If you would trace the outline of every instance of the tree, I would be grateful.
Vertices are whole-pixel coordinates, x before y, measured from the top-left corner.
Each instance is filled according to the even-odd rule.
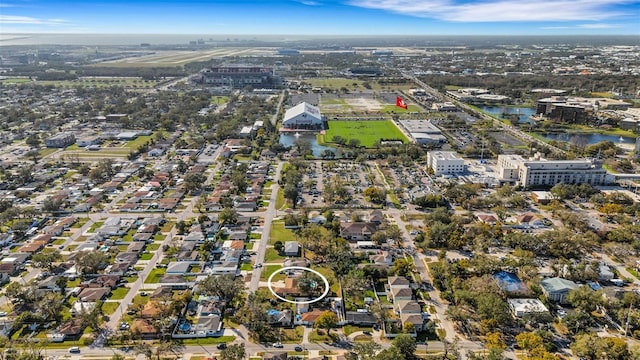
[[[363,195],[368,198],[373,203],[380,204],[385,202],[386,198],[386,191],[384,188],[380,188],[372,186],[367,188],[363,191]]]
[[[240,280],[232,275],[210,275],[198,284],[201,292],[209,296],[217,296],[226,303],[237,303],[243,297],[244,291],[244,283]]]
[[[25,139],[25,143],[31,147],[33,148],[37,148],[40,146],[41,142],[41,141],[38,135],[37,134],[33,134],[31,135]]]
[[[601,291],[595,291],[589,286],[581,286],[576,289],[570,291],[567,296],[567,302],[577,309],[588,314],[596,310],[598,306],[602,304],[603,298]]]
[[[83,251],[76,255],[75,259],[74,259],[78,272],[83,275],[92,274],[96,274],[100,270],[105,268],[109,264],[109,260],[108,255],[100,251]]]
[[[405,359],[410,359],[414,358],[414,354],[416,350],[417,346],[416,339],[408,334],[399,334],[392,342],[392,346],[397,348],[402,355],[403,355]]]
[[[405,277],[410,276],[413,271],[415,270],[415,266],[413,263],[409,261],[404,258],[399,258],[394,261],[394,273],[398,276]]]
[[[221,351],[220,356],[221,360],[241,360],[245,358],[245,347],[244,342],[240,344],[233,344],[229,346]]]
[[[235,209],[225,208],[219,213],[218,218],[218,222],[223,225],[232,224],[236,224],[238,220],[238,214]]]
[[[375,359],[378,360],[406,360],[406,358],[402,352],[396,347],[392,346],[379,352]]]
[[[331,329],[337,328],[338,319],[337,315],[332,311],[326,311],[320,315],[314,323],[314,327],[321,329],[326,329],[328,334]]]
[[[185,176],[184,181],[184,187],[187,192],[193,192],[201,188],[204,183],[205,183],[207,179],[205,175],[201,173],[190,173]]]
[[[295,208],[297,203],[298,195],[298,189],[296,185],[292,183],[287,183],[284,188],[283,191],[284,198],[290,201],[291,203],[293,208]]]
[[[352,351],[357,355],[359,360],[371,360],[375,359],[375,354],[381,349],[381,345],[373,342],[357,342],[353,344]]]
[[[274,243],[274,249],[279,253],[283,252],[284,246],[282,242],[282,241],[279,240]]]
[[[61,261],[63,257],[58,250],[52,249],[43,249],[42,251],[33,255],[32,260],[34,265],[39,268],[45,269],[50,272],[51,272],[54,267],[54,263]]]

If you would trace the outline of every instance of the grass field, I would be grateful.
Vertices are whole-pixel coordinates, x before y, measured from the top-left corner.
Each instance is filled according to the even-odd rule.
[[[320,142],[325,143],[331,143],[334,136],[340,136],[347,139],[347,143],[351,139],[359,139],[360,145],[368,148],[372,148],[374,143],[382,139],[399,139],[404,143],[409,142],[405,135],[395,126],[391,120],[385,120],[383,121],[329,121],[329,128],[324,135],[320,135]]]
[[[399,107],[395,105],[387,105],[383,106],[380,112],[387,113],[400,113],[398,114],[405,113],[415,112],[419,112],[422,110],[417,105],[409,104],[407,109],[404,109]]]
[[[5,84],[14,84],[27,83],[32,81],[31,79],[24,77],[26,78],[8,78],[1,80],[0,79],[0,83]]]

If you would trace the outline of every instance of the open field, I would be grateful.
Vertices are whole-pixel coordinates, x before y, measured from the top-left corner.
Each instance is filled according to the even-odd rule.
[[[334,136],[340,136],[347,139],[347,143],[351,139],[359,139],[360,145],[369,148],[373,147],[374,143],[382,139],[389,140],[400,140],[404,143],[409,141],[400,130],[396,127],[391,120],[385,120],[383,121],[329,121],[329,128],[324,135],[319,135],[320,139],[322,143],[331,143]]]
[[[158,81],[150,80],[144,80],[138,77],[82,77],[76,80],[49,80],[41,81],[35,80],[30,82],[40,85],[50,85],[58,87],[93,87],[100,88],[117,86],[121,86],[127,88],[136,88],[145,89],[152,88],[157,85]],[[1,81],[5,84],[14,83],[14,84],[19,82],[9,82]],[[26,81],[20,81],[23,83]]]
[[[108,61],[95,64],[95,66],[126,67],[169,67],[182,66],[190,62],[205,61],[215,58],[237,56],[273,55],[275,49],[265,48],[234,48],[227,47],[196,51],[156,51],[152,54]]]
[[[407,109],[403,109],[395,105],[397,93],[393,91],[388,91],[377,92],[366,90],[359,93],[341,94],[322,94],[320,97],[320,107],[322,112],[327,113],[338,113],[359,112],[376,113],[380,114],[385,113],[407,113],[420,112],[423,110],[418,106],[413,104],[409,104]],[[346,79],[336,79],[339,80],[348,80]]]
[[[314,78],[312,79],[307,79],[304,81],[308,83],[313,87],[319,87],[326,91],[329,90],[339,91],[343,88],[353,91],[354,90],[380,90],[384,89],[397,90],[407,90],[416,86],[408,82],[405,84],[380,84],[376,79],[364,79],[336,78]],[[367,82],[368,87],[363,86]]]

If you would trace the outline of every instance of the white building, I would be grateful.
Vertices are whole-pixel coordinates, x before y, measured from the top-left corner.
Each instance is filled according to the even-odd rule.
[[[513,315],[516,317],[522,317],[528,314],[539,313],[548,313],[549,310],[547,308],[539,299],[508,299],[508,303]]]
[[[458,157],[455,152],[447,151],[432,151],[427,153],[427,166],[432,170],[435,175],[449,175],[458,174],[464,172],[464,160]]]
[[[602,168],[602,164],[590,159],[576,160],[549,160],[543,159],[537,156],[529,161],[518,155],[498,155],[498,173],[501,180],[511,182],[524,187],[547,186],[551,186],[561,183],[572,184],[587,183],[593,185],[602,185],[612,182],[606,171]]]
[[[323,122],[322,116],[318,107],[312,105],[305,102],[303,102],[287,110],[284,115],[283,122],[283,128],[295,128],[310,129],[319,128],[322,126]]]

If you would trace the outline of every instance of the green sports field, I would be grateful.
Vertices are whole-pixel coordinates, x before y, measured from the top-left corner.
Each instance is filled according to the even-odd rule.
[[[334,136],[340,136],[344,138],[348,141],[351,139],[359,139],[360,145],[368,148],[372,148],[375,142],[381,140],[400,140],[404,143],[409,142],[405,135],[396,127],[391,120],[377,121],[371,121],[364,120],[360,121],[328,121],[329,128],[324,135],[320,135],[320,142],[327,143],[331,143]]]

